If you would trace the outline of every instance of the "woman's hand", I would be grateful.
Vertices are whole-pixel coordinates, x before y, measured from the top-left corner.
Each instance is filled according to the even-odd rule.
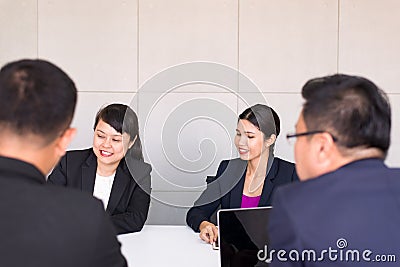
[[[199,227],[200,233],[199,235],[201,239],[208,243],[212,244],[215,242],[216,242],[218,235],[218,230],[216,226],[214,224],[207,221],[202,221]]]

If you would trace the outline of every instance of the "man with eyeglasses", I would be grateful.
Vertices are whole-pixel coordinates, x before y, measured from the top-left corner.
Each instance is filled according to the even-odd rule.
[[[361,77],[339,74],[310,80],[303,86],[302,95],[305,101],[296,125],[296,133],[287,135],[287,139],[295,139],[295,152],[296,170],[302,182],[285,186],[277,190],[273,202],[274,207],[269,224],[270,239],[269,250],[273,253],[271,266],[395,266],[400,259],[399,245],[400,241],[400,170],[389,168],[384,164],[390,142],[391,114],[390,105],[386,95],[373,82]]]

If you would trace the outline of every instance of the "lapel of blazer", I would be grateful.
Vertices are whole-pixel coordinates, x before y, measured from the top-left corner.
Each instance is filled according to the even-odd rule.
[[[267,206],[267,202],[268,203],[272,202],[270,201],[271,195],[275,185],[274,184],[274,180],[277,174],[278,170],[278,164],[276,159],[274,159],[270,170],[267,175],[265,179],[261,196],[258,207]]]
[[[233,189],[231,192],[230,200],[231,206],[231,208],[240,208],[241,206],[243,192],[245,177],[245,173],[247,172],[244,172],[241,178],[238,183]]]
[[[108,204],[106,210],[109,214],[113,214],[114,211],[129,183],[133,178],[129,175],[129,171],[125,164],[125,160],[123,158],[117,168],[112,187]]]
[[[93,152],[91,152],[85,163],[82,166],[81,187],[82,191],[88,192],[92,194],[93,194],[96,174],[97,168],[97,159]]]
[[[235,159],[233,163],[234,164],[232,168],[230,169],[233,171],[228,172],[229,180],[236,183],[230,193],[229,192],[230,197],[230,208],[240,208],[241,206],[242,197],[244,185],[246,171],[247,169],[247,161],[246,161],[239,159]],[[238,175],[241,175],[239,181],[234,181],[235,177],[238,177]]]

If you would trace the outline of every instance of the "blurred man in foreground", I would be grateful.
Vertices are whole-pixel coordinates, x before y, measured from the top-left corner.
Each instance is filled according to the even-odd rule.
[[[345,75],[335,75],[309,80],[302,89],[302,96],[306,100],[296,125],[296,133],[287,135],[287,139],[296,138],[295,149],[296,170],[302,182],[284,187],[277,191],[273,203],[274,208],[269,226],[271,242],[270,248],[275,250],[271,266],[394,266],[400,259],[398,247],[400,243],[400,232],[397,228],[400,224],[400,170],[388,168],[384,162],[390,143],[391,115],[390,105],[386,96],[375,84],[365,78]]]
[[[0,71],[0,211],[2,215],[0,221],[0,266],[21,266],[60,267],[65,266],[84,267],[93,266],[97,267],[126,266],[126,262],[120,251],[120,247],[111,224],[104,211],[101,203],[90,196],[77,191],[71,191],[65,188],[48,185],[45,177],[64,154],[68,145],[75,133],[75,129],[70,128],[76,103],[77,93],[74,83],[61,69],[51,63],[41,60],[22,60],[7,64]]]

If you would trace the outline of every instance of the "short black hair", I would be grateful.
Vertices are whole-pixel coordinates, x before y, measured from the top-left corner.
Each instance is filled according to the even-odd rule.
[[[266,105],[261,104],[257,104],[248,108],[242,112],[239,116],[239,120],[242,119],[247,120],[257,127],[260,131],[264,133],[265,138],[269,138],[272,134],[279,135],[280,131],[280,120],[278,114],[270,107]]]
[[[361,146],[378,148],[386,154],[390,144],[391,116],[391,110],[388,98],[385,93],[369,80],[363,77],[340,74],[336,74],[331,76],[327,76],[310,80],[303,86],[302,95],[306,101],[303,106],[303,117],[308,131],[320,130],[324,130],[328,131],[336,137],[338,145],[348,148],[360,147]]]
[[[115,103],[102,108],[97,112],[93,129],[97,127],[98,122],[101,120],[108,124],[121,134],[126,133],[130,135],[130,141],[133,141],[136,135],[135,143],[127,153],[134,158],[142,160],[143,158],[141,142],[139,135],[139,128],[138,119],[136,113],[128,106],[123,104]]]
[[[42,137],[46,144],[51,142],[68,128],[72,120],[77,99],[77,90],[74,83],[68,75],[58,67],[48,61],[37,59],[24,59],[6,64],[0,71],[0,127],[8,129],[20,136],[32,134]]]

